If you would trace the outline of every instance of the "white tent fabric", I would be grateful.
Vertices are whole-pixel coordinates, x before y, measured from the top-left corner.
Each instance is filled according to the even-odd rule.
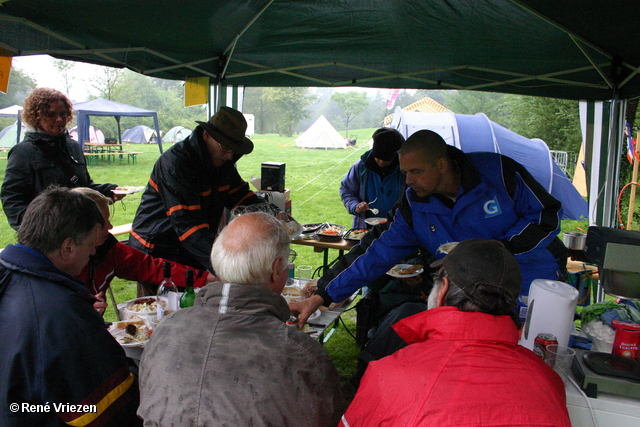
[[[105,144],[105,137],[103,132],[99,129],[92,125],[89,125],[89,142],[93,144]],[[70,129],[70,135],[74,140],[78,141],[78,134],[77,125]]]
[[[19,136],[18,133],[18,124],[13,124],[5,128],[0,131],[0,147],[4,148],[8,148],[12,147],[18,143]],[[24,135],[26,127],[22,123],[20,135]]]
[[[464,152],[496,152],[512,158],[523,165],[544,188],[563,204],[564,218],[579,220],[588,217],[588,204],[555,162],[546,144],[541,139],[529,139],[507,129],[491,121],[484,114],[468,115],[455,114],[451,112],[437,113],[423,113],[406,111],[396,108],[391,127],[398,129],[406,139],[418,130],[427,129],[436,132],[442,136],[446,143],[460,149]]]
[[[347,142],[335,129],[323,115],[321,115],[312,126],[307,129],[302,135],[295,140],[297,147],[308,148],[347,148]]]
[[[164,141],[173,143],[181,141],[188,137],[193,131],[183,126],[175,126],[168,131],[163,137]]]
[[[12,131],[7,128],[6,132],[3,128],[3,143],[2,147],[10,147],[20,142],[21,136],[23,135],[24,127],[26,127],[22,124],[21,113],[24,107],[17,105],[14,105],[1,109],[0,110],[0,117],[16,117],[16,125],[15,123]],[[11,143],[7,134],[10,133],[14,136],[15,140]]]

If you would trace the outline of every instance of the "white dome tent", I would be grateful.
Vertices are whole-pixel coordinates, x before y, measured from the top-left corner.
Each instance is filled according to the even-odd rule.
[[[396,128],[406,139],[418,130],[427,129],[436,132],[442,136],[446,143],[460,149],[464,152],[496,152],[512,158],[523,165],[544,188],[563,204],[563,218],[580,220],[588,217],[588,204],[555,162],[545,142],[539,139],[530,139],[509,130],[491,121],[484,114],[468,115],[455,114],[449,111],[442,113],[422,113],[401,110],[398,106],[394,113],[391,127]]]

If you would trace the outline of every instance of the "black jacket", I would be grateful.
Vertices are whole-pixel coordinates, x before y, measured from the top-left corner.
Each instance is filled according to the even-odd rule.
[[[210,252],[224,213],[225,208],[232,209],[237,206],[265,202],[250,190],[247,182],[243,181],[235,167],[240,155],[218,167],[214,166],[200,130],[196,129],[188,138],[174,145],[157,160],[135,216],[129,241],[130,246],[148,254],[178,262],[200,269],[212,270],[210,259]]]
[[[70,188],[79,187],[89,187],[109,197],[116,185],[112,184],[95,184],[92,180],[87,169],[85,159],[80,144],[72,139],[66,132],[55,138],[38,132],[28,132],[22,142],[16,145],[9,151],[5,176],[0,196],[2,201],[4,211],[11,227],[17,230],[28,205],[38,194],[52,184]]]

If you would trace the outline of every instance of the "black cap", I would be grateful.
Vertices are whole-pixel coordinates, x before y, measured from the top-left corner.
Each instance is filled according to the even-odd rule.
[[[396,154],[400,149],[404,142],[404,138],[400,132],[392,128],[380,128],[374,132],[372,136],[373,140],[373,144],[372,153],[373,157],[381,160],[388,161],[393,160]]]
[[[453,283],[471,297],[475,291],[476,285],[481,284],[489,285],[501,288],[513,298],[518,298],[521,288],[522,278],[519,264],[513,255],[499,242],[495,240],[477,239],[470,239],[459,243],[443,258],[431,264],[431,268],[438,268],[442,266]]]

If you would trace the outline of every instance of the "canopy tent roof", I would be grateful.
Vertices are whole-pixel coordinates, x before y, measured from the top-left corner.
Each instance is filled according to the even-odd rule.
[[[14,55],[48,54],[58,58],[126,68],[153,77],[183,80],[189,77],[208,76],[227,85],[264,86],[359,86],[363,87],[477,90],[572,99],[603,100],[640,97],[640,38],[633,36],[640,18],[640,2],[617,0],[585,3],[581,0],[492,0],[471,1],[409,0],[325,0],[276,1],[272,0],[210,0],[204,4],[197,0],[174,2],[112,0],[108,2],[88,0],[13,0],[3,2],[0,11],[0,46]],[[189,22],[176,29],[174,22]]]
[[[4,128],[7,130],[2,133],[2,139],[3,143],[2,147],[7,147],[12,146],[19,142],[24,126],[22,125],[21,114],[23,107],[17,105],[14,105],[1,109],[0,110],[0,117],[16,117],[16,123],[12,129]],[[15,141],[10,145],[5,145],[9,143],[9,137],[7,136],[10,132],[11,135],[15,135]]]
[[[90,116],[113,116],[117,122],[118,126],[118,137],[121,133],[120,126],[120,120],[122,116],[131,117],[151,117],[153,118],[157,136],[160,135],[157,114],[155,111],[151,111],[101,98],[74,104],[74,109],[77,115],[77,126],[79,130],[78,141],[82,144],[89,139]],[[159,149],[162,154],[162,149],[161,138],[157,138]]]
[[[304,148],[347,148],[347,143],[344,137],[340,135],[325,117],[321,115],[306,131],[295,140],[296,146]]]
[[[564,212],[563,219],[583,219],[588,217],[588,204],[555,162],[546,144],[541,139],[530,139],[513,132],[488,119],[485,114],[467,115],[455,114],[451,112],[437,113],[422,113],[401,110],[398,106],[395,111],[391,127],[395,128],[407,138],[418,130],[428,129],[440,134],[447,143],[466,152],[496,152],[507,156],[521,163],[544,188],[562,203]]]

